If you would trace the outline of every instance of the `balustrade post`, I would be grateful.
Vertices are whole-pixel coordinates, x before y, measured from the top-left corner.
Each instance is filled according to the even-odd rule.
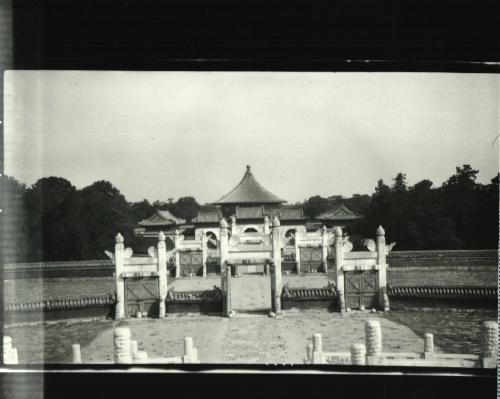
[[[177,228],[174,232],[174,238],[175,258],[175,278],[179,278],[181,270],[180,269],[180,254],[179,250],[180,246],[180,233],[178,229]]]
[[[379,226],[376,231],[376,248],[377,254],[378,276],[378,299],[379,307],[385,310],[384,302],[384,293],[386,289],[387,282],[386,273],[387,266],[386,259],[386,249],[385,232],[382,226]],[[387,305],[387,310],[389,310],[388,307]]]
[[[434,353],[433,334],[431,333],[425,333],[424,336],[424,359],[430,359],[434,357]]]
[[[366,365],[376,365],[380,364],[380,357],[382,350],[382,338],[380,322],[377,320],[368,320],[365,324],[365,331],[366,353]]]
[[[81,349],[79,344],[73,344],[72,347],[72,362],[75,364],[80,364],[82,363],[81,354]]]
[[[208,254],[207,239],[207,235],[205,231],[202,231],[201,239],[202,253],[202,276],[206,278],[207,273],[207,269],[206,271],[207,265]]]
[[[345,299],[344,294],[344,278],[343,265],[344,261],[343,252],[343,239],[341,227],[337,226],[334,230],[335,239],[334,240],[335,256],[336,278],[336,285],[337,291],[339,295],[339,306],[342,313],[346,311]]]
[[[228,230],[228,226],[226,221],[223,217],[220,222],[220,254],[221,276],[221,284],[223,307],[223,316],[230,317],[231,309],[231,295],[230,291],[231,273],[231,268],[227,263],[229,251],[228,244],[229,246]]]
[[[321,334],[317,333],[316,332],[313,336],[313,347],[312,360],[312,364],[322,364],[322,338]]]
[[[166,249],[165,236],[162,230],[158,235],[157,254],[158,269],[159,279],[159,318],[164,318],[166,313],[166,299],[168,287],[167,274],[167,262]]]
[[[115,363],[120,364],[129,364],[133,362],[131,351],[131,336],[130,329],[123,327],[119,327],[114,329],[114,355]]]
[[[115,267],[116,294],[115,319],[119,320],[125,318],[125,309],[124,286],[124,279],[122,275],[124,271],[124,239],[122,235],[118,233],[115,238],[115,251],[114,255]]]
[[[328,255],[328,242],[327,229],[325,225],[323,225],[322,232],[322,257],[323,269],[326,274],[328,271],[328,265],[327,261]]]
[[[351,364],[354,365],[365,365],[366,361],[366,348],[364,344],[360,343],[356,343],[351,345]]]
[[[482,367],[487,368],[493,368],[497,367],[498,340],[498,324],[493,321],[485,321],[482,325]]]
[[[273,272],[271,277],[272,303],[272,309],[276,316],[278,317],[282,315],[281,302],[282,278],[281,271],[281,257],[280,234],[280,223],[279,218],[275,217],[272,224],[272,251],[274,274]]]

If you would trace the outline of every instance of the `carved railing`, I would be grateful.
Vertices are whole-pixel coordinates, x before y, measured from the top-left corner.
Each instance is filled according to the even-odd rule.
[[[496,298],[498,291],[496,287],[491,287],[487,288],[483,287],[395,287],[389,286],[387,290],[389,297],[405,297],[428,298]]]
[[[218,287],[214,286],[212,290],[186,291],[179,291],[169,290],[167,296],[166,303],[198,303],[205,302],[216,303],[222,301],[222,292]]]
[[[329,299],[334,299],[338,296],[334,284],[329,284],[328,286],[321,288],[313,288],[297,287],[291,288],[287,285],[283,287],[282,292],[282,298],[286,300],[286,299],[295,300],[306,300]]]
[[[11,303],[4,305],[4,312],[37,312],[44,311],[65,310],[69,310],[103,306],[108,305],[114,305],[116,302],[116,297],[114,293],[100,296],[63,299],[59,299],[22,303]]]
[[[71,269],[98,268],[108,268],[113,269],[114,265],[112,260],[106,259],[108,260],[96,260],[74,261],[50,262],[17,263],[8,263],[3,265],[4,271],[12,272],[21,271],[32,271],[45,270],[52,269],[50,270]]]
[[[392,251],[387,257],[387,263],[392,267],[429,266],[494,266],[498,265],[498,250],[429,250],[427,251]]]
[[[424,336],[424,349],[422,353],[400,352],[383,352],[382,343],[382,332],[379,320],[368,320],[365,325],[365,343],[355,343],[351,345],[350,352],[324,352],[322,346],[322,335],[317,333],[313,335],[313,343],[306,346],[306,353],[305,364],[349,364],[361,366],[367,365],[376,366],[415,366],[440,367],[496,368],[497,364],[498,324],[492,321],[483,322],[481,333],[481,355],[436,353],[434,349],[433,334],[427,332]]]

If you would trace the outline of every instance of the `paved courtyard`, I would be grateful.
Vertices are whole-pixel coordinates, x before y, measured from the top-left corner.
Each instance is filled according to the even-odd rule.
[[[322,311],[289,311],[283,319],[278,320],[262,315],[240,315],[231,320],[219,317],[194,315],[180,316],[171,316],[164,320],[132,320],[114,324],[130,327],[133,339],[137,339],[140,349],[147,351],[150,357],[164,357],[181,355],[183,351],[183,336],[192,336],[199,353],[200,360],[204,363],[248,363],[271,364],[302,364],[306,351],[306,345],[311,342],[312,333],[318,332],[322,334],[324,351],[348,351],[352,342],[364,342],[364,324],[366,320],[374,318],[380,320],[382,326],[384,348],[389,351],[421,351],[423,347],[423,340],[407,327],[385,318],[383,314],[353,313],[343,316]],[[82,346],[82,361],[90,363],[111,361],[113,354],[112,349],[113,329],[109,328],[101,333],[87,345]]]

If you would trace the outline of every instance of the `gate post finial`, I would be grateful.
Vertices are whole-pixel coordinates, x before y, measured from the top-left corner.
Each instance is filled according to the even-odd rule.
[[[117,295],[117,299],[115,309],[115,319],[120,319],[125,317],[125,307],[124,298],[125,294],[124,281],[122,274],[124,270],[124,240],[122,235],[118,233],[115,238],[115,251],[114,255],[115,271],[116,291]]]
[[[118,243],[124,243],[124,239],[122,235],[120,233],[117,233],[116,237],[115,235],[115,242]]]
[[[381,225],[379,225],[376,231],[376,235],[379,236],[385,236],[385,231]]]

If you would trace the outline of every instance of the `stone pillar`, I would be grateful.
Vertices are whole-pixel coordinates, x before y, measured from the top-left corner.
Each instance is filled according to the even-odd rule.
[[[178,229],[176,229],[174,233],[174,237],[175,257],[175,277],[178,278],[180,277],[180,255],[179,251],[180,243],[180,233]]]
[[[168,287],[167,274],[167,260],[166,249],[165,236],[163,232],[161,231],[158,236],[157,253],[158,270],[159,278],[159,318],[164,318],[166,313],[166,299]]]
[[[130,338],[131,336],[130,329],[123,327],[119,327],[114,330],[114,357],[115,363],[120,364],[128,364],[132,363],[131,342]]]
[[[323,225],[322,232],[322,255],[323,269],[326,274],[328,270],[327,256],[328,258],[328,242],[327,229],[325,225]]]
[[[5,364],[17,364],[14,362],[13,355],[12,338],[8,336],[4,336],[3,339],[3,359]]]
[[[297,274],[300,274],[301,265],[300,264],[300,256],[299,237],[299,232],[297,228],[295,231],[294,243],[295,241],[295,257],[297,272]]]
[[[229,248],[228,227],[226,220],[223,218],[220,222],[220,252],[221,274],[221,284],[223,307],[223,316],[230,317],[231,309],[231,285],[230,287],[231,279],[231,268],[227,264]]]
[[[124,280],[122,276],[124,269],[124,239],[122,235],[118,233],[115,238],[115,252],[114,256],[115,264],[115,271],[116,289],[117,301],[115,309],[115,319],[119,320],[125,318],[125,309],[124,286]]]
[[[266,214],[264,217],[264,233],[266,234],[270,234],[270,221],[268,216]]]
[[[365,331],[366,353],[366,364],[371,365],[380,364],[378,363],[382,350],[382,341],[381,328],[380,324],[378,320],[368,320],[365,324]]]
[[[80,364],[82,363],[81,354],[81,349],[79,344],[73,344],[72,347],[72,362],[75,364]]]
[[[273,220],[272,229],[272,252],[274,272],[272,274],[271,288],[272,292],[272,309],[276,316],[280,316],[282,314],[281,305],[282,276],[281,273],[281,258],[280,235],[280,221],[276,216]]]
[[[192,337],[185,337],[184,340],[184,350],[183,363],[193,363],[193,352],[194,354],[193,342]]]
[[[231,226],[231,234],[237,234],[236,218],[233,214],[230,218]]]
[[[366,348],[364,344],[360,343],[354,343],[356,344],[352,344],[350,349],[351,353],[351,364],[354,365],[365,365],[366,359]]]
[[[306,348],[306,364],[312,364],[313,358],[313,344],[308,344]]]
[[[206,231],[202,231],[201,237],[202,255],[202,274],[205,278],[207,274],[206,267],[208,256],[207,237]]]
[[[425,333],[424,336],[424,359],[428,359],[432,358],[434,354],[433,335],[432,333]]]
[[[387,266],[386,261],[386,251],[385,232],[381,225],[376,229],[376,242],[377,260],[377,264],[379,268],[378,273],[378,302],[380,308],[384,309],[384,293],[386,289],[386,270]]]
[[[498,337],[498,324],[493,321],[487,321],[482,324],[482,367],[489,368],[495,368],[497,365]]]
[[[322,338],[321,334],[317,333],[316,332],[313,336],[313,346],[312,363],[315,364],[321,364],[322,362]]]
[[[335,253],[336,280],[336,284],[338,295],[338,299],[340,311],[343,312],[346,310],[345,301],[344,278],[344,273],[342,269],[344,261],[343,258],[343,240],[341,227],[337,226],[334,231],[335,237],[334,243]]]

